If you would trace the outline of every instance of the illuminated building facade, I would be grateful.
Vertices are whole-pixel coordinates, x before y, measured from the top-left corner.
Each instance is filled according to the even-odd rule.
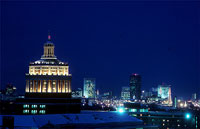
[[[44,53],[41,58],[40,60],[33,62],[30,63],[29,68],[29,72],[26,76],[26,80],[25,97],[24,99],[17,99],[16,108],[15,106],[16,112],[16,114],[22,114],[26,115],[31,114],[51,114],[74,113],[79,113],[80,111],[81,100],[77,98],[76,99],[72,98],[71,93],[71,80],[72,76],[69,72],[69,65],[66,63],[59,61],[54,54],[54,50],[55,46],[54,45],[51,41],[51,38],[49,34],[48,39],[48,40],[44,45]]]
[[[94,78],[84,78],[84,97],[87,98],[95,98],[96,94],[96,89],[95,91],[96,87],[96,79]]]
[[[29,66],[29,72],[30,73],[26,74],[26,88],[25,92],[28,93],[71,93],[71,74],[69,74],[69,67],[67,63],[62,62],[58,60],[54,54],[54,50],[55,46],[54,45],[51,41],[50,35],[49,34],[47,43],[44,44],[44,53],[41,58],[42,59],[34,62],[31,62]]]
[[[138,74],[132,74],[130,77],[130,99],[134,99],[139,100],[141,99],[141,76]]]
[[[121,95],[121,99],[124,100],[130,100],[130,87],[122,87]]]
[[[172,104],[171,89],[171,85],[167,85],[163,83],[162,85],[158,85],[158,97],[160,97],[161,99],[165,99],[168,101],[165,101],[165,104],[171,105]]]

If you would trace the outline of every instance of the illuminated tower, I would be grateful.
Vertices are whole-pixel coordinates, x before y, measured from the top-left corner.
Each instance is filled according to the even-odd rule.
[[[96,89],[95,91],[96,86],[96,82],[95,78],[84,78],[84,94],[85,98],[95,98],[96,94]]]
[[[121,99],[126,100],[130,100],[130,87],[122,87],[121,95]]]
[[[16,106],[15,104],[16,114],[30,115],[29,114],[35,115],[40,114],[53,114],[74,113],[78,113],[80,112],[81,104],[81,99],[76,98],[72,98],[71,91],[71,80],[72,76],[69,72],[69,68],[68,63],[63,62],[59,61],[55,55],[54,54],[54,50],[55,46],[54,45],[51,41],[51,37],[52,36],[48,35],[48,40],[44,45],[44,52],[40,60],[38,60],[29,64],[29,73],[26,74],[26,79],[25,98],[20,98],[16,99]]]
[[[141,96],[141,76],[138,74],[132,74],[130,77],[130,99],[135,99],[140,100]]]
[[[46,93],[63,93],[67,94],[70,93],[71,95],[71,74],[69,74],[69,68],[68,63],[62,62],[58,60],[54,54],[54,49],[55,47],[51,40],[51,36],[49,34],[48,36],[48,40],[44,45],[44,53],[41,58],[41,59],[34,62],[31,62],[29,65],[29,72],[30,73],[26,74],[26,88],[25,90],[26,94],[41,93],[39,94]]]
[[[164,82],[162,85],[158,85],[158,97],[160,97],[162,99],[166,99],[167,101],[167,103],[165,104],[172,105],[171,89],[171,85],[166,85]]]

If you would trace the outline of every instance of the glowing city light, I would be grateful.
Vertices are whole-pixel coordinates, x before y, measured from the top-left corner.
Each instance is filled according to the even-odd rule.
[[[186,119],[190,119],[191,118],[191,114],[190,113],[186,113],[185,116]]]
[[[120,113],[121,113],[125,112],[124,108],[121,107],[116,110]]]

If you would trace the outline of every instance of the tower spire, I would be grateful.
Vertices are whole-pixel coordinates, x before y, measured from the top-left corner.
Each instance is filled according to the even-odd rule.
[[[48,41],[51,41],[51,36],[49,32],[48,35]]]

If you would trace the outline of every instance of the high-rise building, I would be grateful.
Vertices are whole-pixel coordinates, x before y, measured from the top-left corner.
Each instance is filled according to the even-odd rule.
[[[124,100],[130,100],[130,87],[122,87],[121,95],[121,99]]]
[[[52,36],[48,35],[48,40],[44,45],[44,53],[41,58],[41,59],[36,61],[29,64],[29,72],[30,73],[26,74],[26,78],[25,99],[18,99],[16,105],[16,114],[44,114],[71,113],[80,112],[80,108],[81,100],[79,99],[72,99],[71,96],[71,80],[72,76],[69,72],[69,67],[68,63],[63,62],[59,61],[55,55],[54,54],[54,45],[51,41],[51,37]]]
[[[68,63],[63,62],[59,61],[55,55],[54,54],[54,50],[55,46],[54,45],[51,41],[51,38],[49,34],[48,39],[48,40],[44,45],[44,53],[41,58],[41,59],[34,62],[31,62],[29,65],[29,72],[30,73],[26,74],[26,94],[37,93],[63,93],[67,94],[71,93],[71,74],[69,74],[69,68]]]
[[[130,77],[130,99],[134,99],[139,100],[141,99],[141,76],[138,74],[132,74]]]
[[[178,106],[177,96],[174,96],[174,99],[173,106],[175,108],[179,107]]]
[[[192,99],[193,101],[197,100],[197,93],[193,93],[195,94],[192,94]]]
[[[84,97],[87,98],[95,98],[96,94],[96,79],[94,78],[84,78],[84,87],[83,85],[84,89],[83,87],[84,91]]]
[[[164,83],[162,85],[158,85],[158,97],[160,97],[162,99],[166,99],[167,100],[167,104],[171,105],[172,103],[171,89],[171,85],[168,85]]]

